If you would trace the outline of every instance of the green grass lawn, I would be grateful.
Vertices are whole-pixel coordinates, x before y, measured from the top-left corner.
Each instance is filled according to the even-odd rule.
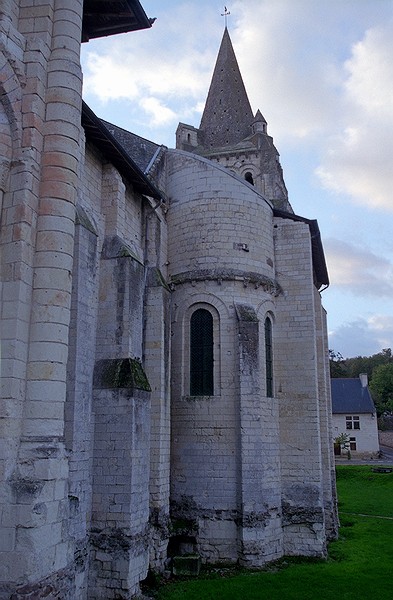
[[[284,560],[262,571],[252,572],[241,572],[227,576],[223,570],[194,580],[180,581],[164,585],[159,589],[157,599],[162,600],[366,600],[391,600],[393,596],[392,567],[393,561],[393,474],[372,473],[370,466],[345,466],[337,466],[337,482],[341,528],[339,539],[329,545],[329,556],[326,561]]]

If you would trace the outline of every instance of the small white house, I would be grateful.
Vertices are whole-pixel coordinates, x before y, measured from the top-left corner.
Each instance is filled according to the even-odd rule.
[[[333,424],[333,438],[335,439],[344,433],[348,436],[349,450],[353,456],[375,456],[379,451],[379,444],[376,409],[369,390],[367,374],[361,373],[358,378],[331,378]],[[335,446],[335,455],[343,452],[342,448]]]

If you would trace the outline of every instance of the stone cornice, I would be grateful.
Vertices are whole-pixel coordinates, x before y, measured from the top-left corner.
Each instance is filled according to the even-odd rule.
[[[203,281],[216,281],[219,286],[224,281],[232,281],[241,282],[244,287],[252,286],[257,290],[260,286],[265,291],[275,296],[281,295],[282,291],[280,285],[274,280],[264,275],[253,272],[234,269],[202,269],[198,270],[189,271],[170,276],[169,281],[172,290],[178,285]]]

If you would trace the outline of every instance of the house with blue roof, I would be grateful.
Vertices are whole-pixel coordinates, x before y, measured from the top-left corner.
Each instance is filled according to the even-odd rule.
[[[379,444],[376,409],[368,385],[368,379],[367,374],[361,373],[358,378],[331,378],[333,440],[344,434],[347,434],[349,447],[345,451],[350,450],[351,454],[355,456],[371,457],[377,455],[379,451]],[[335,454],[340,455],[344,450],[342,446],[335,446]]]

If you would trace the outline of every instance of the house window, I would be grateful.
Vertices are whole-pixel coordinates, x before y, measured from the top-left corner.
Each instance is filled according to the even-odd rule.
[[[266,377],[266,393],[267,397],[273,397],[273,359],[272,336],[272,322],[268,316],[265,320],[265,355]]]
[[[360,417],[358,416],[347,415],[346,418],[346,429],[349,430],[359,430],[360,428]]]
[[[352,451],[356,451],[357,449],[356,442],[356,438],[354,437],[350,437],[350,450]]]
[[[191,315],[190,328],[190,396],[209,396],[214,394],[213,369],[213,318],[211,313],[205,309],[198,309]]]

